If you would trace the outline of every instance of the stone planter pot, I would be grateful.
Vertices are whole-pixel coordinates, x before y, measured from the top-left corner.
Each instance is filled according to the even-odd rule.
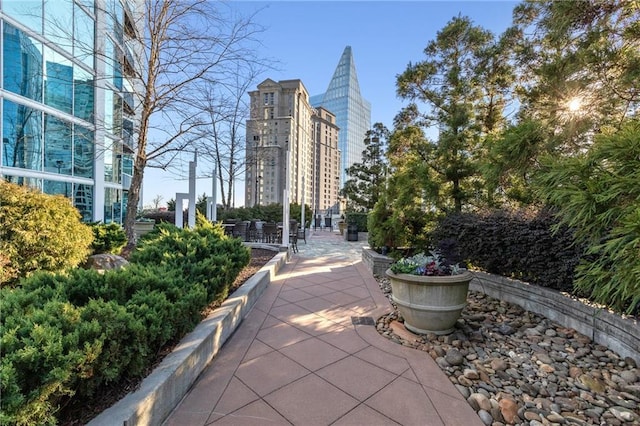
[[[389,268],[385,274],[390,278],[392,290],[392,297],[405,321],[405,327],[412,332],[421,334],[434,333],[440,335],[451,333],[466,304],[469,283],[473,276],[470,272],[465,271],[461,274],[448,276],[423,276],[407,274],[395,274]]]

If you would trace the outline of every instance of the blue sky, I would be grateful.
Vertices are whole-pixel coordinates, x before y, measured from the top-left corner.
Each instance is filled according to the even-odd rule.
[[[259,35],[261,42],[259,54],[276,62],[277,69],[267,72],[259,81],[269,78],[274,80],[301,79],[311,96],[325,91],[345,46],[351,45],[362,95],[372,103],[372,123],[381,122],[391,129],[393,118],[405,104],[395,95],[395,77],[404,71],[409,62],[417,62],[425,58],[423,51],[427,44],[446,23],[459,14],[470,17],[472,21],[497,35],[511,25],[512,11],[517,2],[502,1],[240,1],[230,3],[242,15],[255,14],[253,21],[265,27],[265,31]],[[163,196],[163,203],[175,197],[175,192],[188,192],[187,180],[176,180],[175,175],[151,169],[146,169],[142,201],[148,206],[157,195]],[[196,194],[211,193],[211,181],[202,179],[197,182]],[[244,181],[236,184],[236,206],[244,204]],[[199,170],[199,175],[211,173]]]

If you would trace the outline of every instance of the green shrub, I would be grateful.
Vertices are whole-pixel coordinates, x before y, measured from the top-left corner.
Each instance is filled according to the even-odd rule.
[[[169,342],[178,340],[201,321],[201,313],[211,300],[224,298],[237,275],[249,259],[249,250],[236,240],[226,237],[221,227],[199,218],[197,229],[184,231],[166,223],[140,240],[139,263],[133,262],[123,269],[106,271],[103,275],[94,270],[74,269],[59,273],[37,272],[21,280],[20,287],[0,287],[0,310],[2,314],[0,326],[0,393],[2,397],[0,424],[54,424],[59,406],[78,404],[99,394],[103,388],[126,377],[142,376],[161,349]]]
[[[89,253],[92,240],[92,232],[89,226],[82,223],[80,214],[66,197],[42,194],[38,191],[4,181],[0,181],[0,252],[4,256],[0,261],[0,285],[14,285],[18,279],[39,270],[50,271],[59,271],[76,266],[85,260]]]
[[[584,251],[583,246],[576,244],[571,230],[566,227],[560,227],[554,232],[559,222],[547,211],[520,210],[511,212],[496,210],[491,212],[452,214],[444,217],[431,234],[432,247],[436,247],[443,241],[451,239],[456,241],[462,258],[473,266],[488,272],[522,280],[530,283],[563,291],[571,291],[576,267]]]
[[[101,223],[91,224],[94,237],[91,247],[93,254],[97,254],[108,253],[118,255],[127,244],[126,234],[122,226],[116,223],[105,224]]]
[[[250,257],[250,251],[237,239],[230,238],[224,235],[224,231],[220,225],[210,226],[199,226],[192,230],[188,229],[180,229],[170,224],[159,224],[153,231],[141,238],[135,250],[130,257],[131,262],[146,265],[162,265],[182,272],[186,282],[193,283],[201,283],[206,289],[209,302],[226,297],[229,288],[242,268],[248,264]]]
[[[23,303],[11,299],[15,297],[22,298],[23,289],[2,288],[3,321],[0,327],[2,352],[1,373],[2,408],[0,415],[3,424],[31,425],[36,424],[55,424],[55,414],[63,398],[73,395],[75,391],[75,377],[84,370],[87,360],[94,348],[79,341],[78,330],[80,323],[80,310],[69,303],[56,298],[46,301],[42,300],[38,307],[13,310],[7,310],[8,307],[20,307]]]
[[[640,153],[640,120],[630,120],[617,131],[606,131],[596,136],[586,152],[571,158],[547,158],[542,162],[543,168],[536,181],[538,194],[547,202],[558,208],[558,218],[562,224],[574,228],[579,241],[588,245],[588,256],[584,258],[578,268],[576,288],[587,293],[592,300],[627,313],[640,313],[640,257],[637,252],[640,245]]]

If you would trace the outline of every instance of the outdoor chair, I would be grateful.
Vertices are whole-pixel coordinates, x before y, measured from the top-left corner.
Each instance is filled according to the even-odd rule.
[[[263,224],[262,234],[263,236],[263,242],[268,243],[279,243],[278,232],[278,228],[275,222],[268,222]]]
[[[257,221],[253,223],[253,230],[252,241],[257,242],[261,242],[263,239],[263,230],[264,222],[262,221]]]
[[[289,236],[289,242],[291,246],[294,253],[298,252],[297,242],[298,236],[298,225],[297,221],[291,221],[290,223]]]
[[[246,221],[240,221],[242,222],[238,222],[234,225],[233,232],[233,237],[242,239],[242,241],[247,241],[248,233],[248,227],[250,222]]]

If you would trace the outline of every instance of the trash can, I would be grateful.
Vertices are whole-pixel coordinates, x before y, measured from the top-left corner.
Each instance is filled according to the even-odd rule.
[[[353,224],[349,224],[347,227],[347,241],[358,241],[358,225]]]

